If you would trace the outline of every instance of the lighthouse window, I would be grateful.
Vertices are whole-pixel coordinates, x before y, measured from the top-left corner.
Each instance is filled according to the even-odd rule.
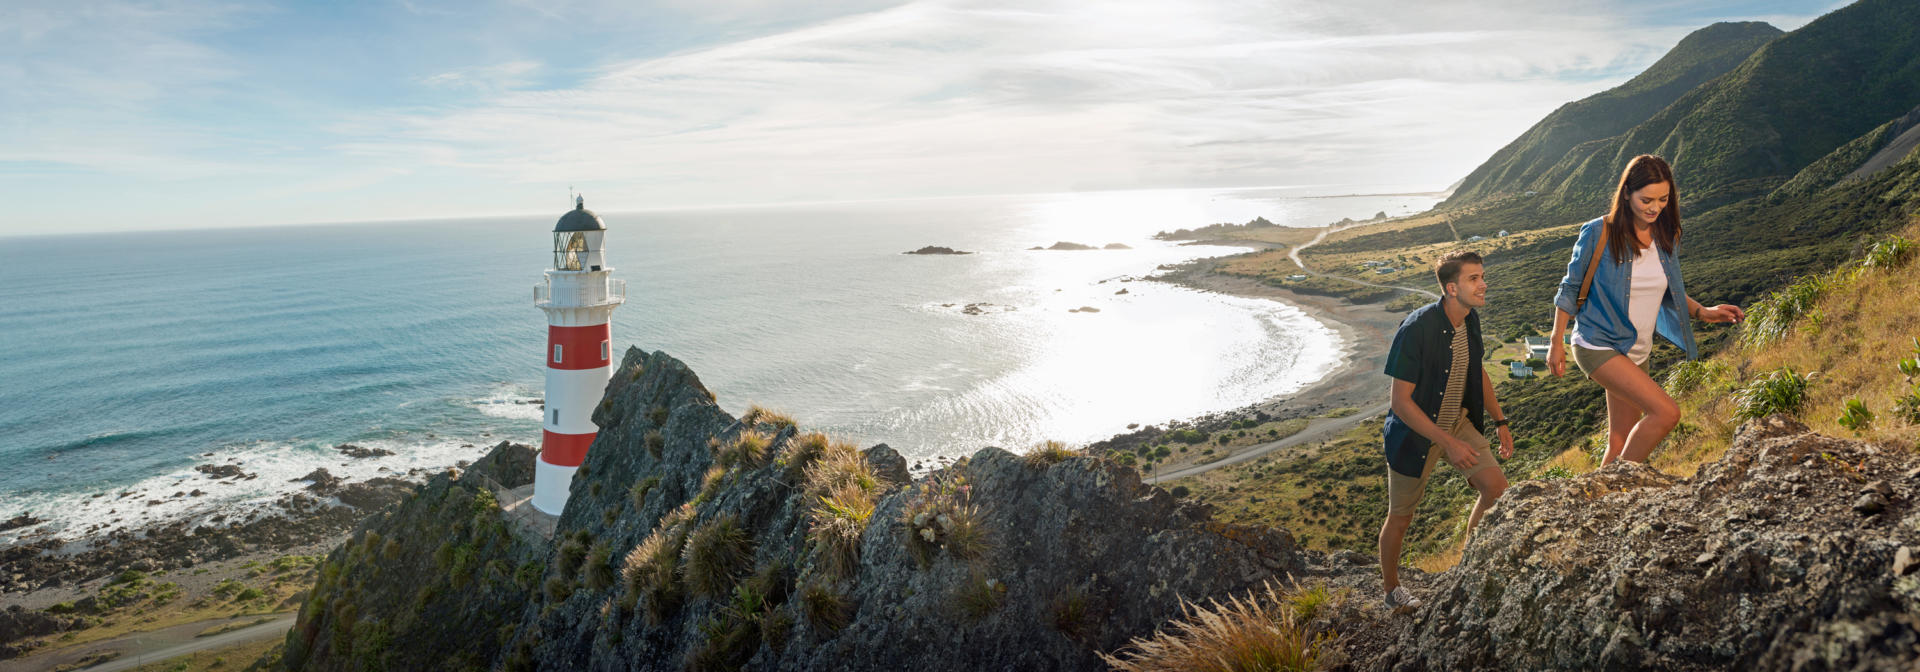
[[[555,408],[551,410],[551,415],[552,419],[550,424],[557,426],[559,418],[559,408]]]
[[[601,343],[601,357],[602,361],[606,361],[610,359],[610,341],[604,339]]]
[[[552,359],[554,363],[562,363],[563,359],[562,352],[562,344],[555,344],[553,347],[553,352]]]

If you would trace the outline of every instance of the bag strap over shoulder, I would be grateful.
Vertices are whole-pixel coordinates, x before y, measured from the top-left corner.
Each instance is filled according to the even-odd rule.
[[[1599,264],[1600,259],[1606,248],[1607,238],[1604,223],[1600,230],[1598,243],[1585,272],[1576,301],[1576,316],[1583,307],[1589,294],[1590,286]]]

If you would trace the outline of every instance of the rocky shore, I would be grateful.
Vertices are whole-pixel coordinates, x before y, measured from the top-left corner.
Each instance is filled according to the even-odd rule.
[[[333,541],[367,516],[407,496],[436,472],[422,469],[350,483],[321,467],[294,482],[307,484],[278,498],[261,510],[245,514],[218,513],[162,523],[139,529],[79,530],[77,534],[30,535],[0,551],[0,592],[10,603],[33,605],[70,599],[75,587],[128,570],[148,572],[182,569],[254,554],[269,555]],[[211,478],[240,480],[258,478],[237,465],[203,465],[197,469]],[[375,450],[346,445],[336,449],[350,457],[375,456]],[[534,450],[528,446],[502,441],[492,451]]]

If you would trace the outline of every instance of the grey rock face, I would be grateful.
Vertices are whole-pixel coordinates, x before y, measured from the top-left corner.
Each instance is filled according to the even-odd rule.
[[[1911,575],[1920,541],[1920,510],[1913,505],[1920,484],[1910,475],[1920,461],[1909,449],[1826,437],[1780,415],[1744,424],[1724,457],[1685,482],[1637,464],[1621,464],[1575,479],[1516,483],[1490,513],[1455,568],[1438,577],[1424,607],[1398,625],[1395,641],[1371,666],[1383,670],[1530,669],[1822,670],[1831,669],[1914,669],[1920,650],[1920,576]]]
[[[803,491],[802,432],[778,420],[748,427],[722,410],[691,370],[672,356],[633,349],[616,369],[593,420],[602,428],[576,477],[551,543],[478,532],[490,526],[429,513],[420,502],[450,496],[448,476],[435,480],[368,531],[474,547],[480,566],[538,567],[536,576],[475,579],[477,588],[422,597],[431,616],[408,610],[396,587],[432,585],[432,570],[384,568],[361,552],[335,551],[341,575],[366,577],[334,586],[310,625],[305,611],[288,648],[294,669],[349,669],[360,655],[330,616],[354,603],[360,621],[405,622],[405,635],[388,630],[394,649],[453,652],[480,632],[493,634],[462,659],[505,670],[674,670],[687,669],[858,670],[1106,670],[1099,657],[1179,616],[1181,599],[1201,601],[1247,591],[1267,581],[1315,577],[1351,586],[1375,578],[1375,567],[1325,563],[1282,531],[1217,524],[1205,508],[1181,502],[1124,467],[1080,456],[1046,464],[991,447],[916,482],[909,481],[906,461],[884,444],[860,452],[881,483],[874,509],[857,541],[857,561],[843,577],[831,571],[808,540],[809,511],[821,501]],[[716,529],[731,520],[745,557],[730,590],[701,594],[687,575],[693,544],[681,553],[681,596],[667,601],[629,594],[622,561],[670,515],[688,517],[691,529]],[[986,535],[976,554],[937,549],[919,557],[909,548],[906,510],[931,490],[962,483]],[[764,454],[720,460],[718,450],[751,430],[769,438]],[[389,667],[428,659],[389,652]],[[839,609],[808,609],[821,595],[831,596]],[[399,556],[423,552],[403,539]],[[499,626],[475,615],[502,615]]]

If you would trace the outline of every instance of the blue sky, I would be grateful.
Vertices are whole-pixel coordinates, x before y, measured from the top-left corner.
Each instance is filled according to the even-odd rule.
[[[1325,193],[1442,189],[1556,106],[1625,81],[1697,27],[1719,20],[1764,20],[1788,31],[1844,3],[1830,1],[1672,2],[1290,0],[811,2],[659,0],[268,2],[237,0],[66,1],[10,0],[0,13],[0,235],[262,225],[555,212],[574,185],[600,210],[1111,189],[1288,185]]]

